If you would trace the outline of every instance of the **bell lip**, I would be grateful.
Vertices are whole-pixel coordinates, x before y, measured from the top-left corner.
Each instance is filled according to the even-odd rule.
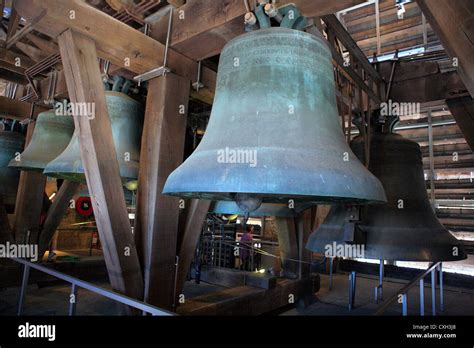
[[[413,257],[409,256],[399,256],[403,253],[404,245],[395,245],[396,249],[394,248],[389,252],[378,252],[383,247],[382,244],[376,244],[367,249],[367,243],[360,244],[365,246],[365,250],[364,259],[405,261],[416,262],[438,262],[460,261],[466,259],[467,255],[462,240],[458,240],[453,236],[451,237],[456,239],[451,242],[447,241],[446,246],[442,246],[438,243],[433,246],[425,246],[416,243],[415,248],[419,245],[419,252],[406,252],[407,255],[413,254]],[[325,254],[324,250],[326,245],[331,245],[335,243],[338,245],[351,245],[342,240],[343,226],[339,224],[324,224],[313,230],[308,239],[305,248],[310,251],[316,253]],[[459,255],[453,256],[444,250],[452,250],[453,247],[458,247]],[[430,255],[438,255],[436,258],[430,257]],[[376,228],[370,232],[377,233]],[[449,233],[448,229],[445,233]],[[439,255],[444,255],[440,258]],[[413,244],[410,246],[413,248]],[[391,246],[387,245],[387,248]]]
[[[86,183],[86,177],[84,173],[72,172],[47,172],[43,171],[43,174],[48,177],[65,180],[69,181],[82,183]],[[139,178],[124,177],[120,177],[122,182],[122,184],[126,189],[125,184],[128,182],[133,180],[137,180]]]
[[[109,96],[116,97],[120,97],[125,99],[128,101],[134,102],[135,103],[141,107],[142,107],[142,104],[138,101],[134,99],[128,95],[124,93],[118,91],[106,90],[105,93],[106,97]]]
[[[233,196],[237,193],[253,195],[257,195],[263,198],[263,203],[268,204],[288,204],[288,200],[293,200],[297,203],[308,204],[352,204],[356,205],[375,204],[381,204],[386,203],[386,201],[375,199],[348,197],[340,197],[325,195],[327,196],[321,195],[317,196],[313,195],[289,195],[285,193],[279,194],[267,194],[259,192],[236,192],[232,193],[208,191],[192,192],[180,192],[168,191],[165,186],[162,193],[166,195],[181,197],[185,198],[200,199],[218,201],[234,201]]]
[[[13,158],[8,165],[9,168],[15,169],[23,171],[42,172],[47,164],[43,166],[42,166],[37,163],[21,163],[22,161],[16,161]],[[27,162],[29,161],[24,161],[22,162]]]

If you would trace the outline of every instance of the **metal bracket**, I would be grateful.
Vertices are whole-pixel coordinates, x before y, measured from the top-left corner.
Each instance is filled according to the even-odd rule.
[[[351,206],[347,208],[347,217],[343,227],[344,239],[345,243],[351,244],[358,243],[362,242],[361,237],[357,231],[356,226],[360,221],[360,212],[359,207],[355,206]]]
[[[271,27],[271,23],[270,19],[265,13],[264,9],[264,5],[259,5],[255,10],[255,14],[258,20],[259,25],[261,29],[269,28]]]
[[[292,5],[288,5],[279,9],[279,13],[283,16],[283,18],[280,24],[281,27],[284,27],[297,30],[302,30],[306,27],[308,23],[306,17],[304,17],[296,6]]]
[[[170,12],[169,16],[168,29],[165,49],[164,56],[164,60],[163,65],[159,67],[134,77],[134,80],[137,81],[139,87],[141,83],[157,77],[163,76],[172,71],[167,67],[167,63],[170,37],[172,26],[173,13],[173,9],[174,8],[170,7]]]
[[[197,81],[192,84],[192,87],[197,91],[199,91],[199,89],[204,87],[204,84],[200,82],[201,76],[201,66],[202,62],[200,61],[199,60],[198,66]]]

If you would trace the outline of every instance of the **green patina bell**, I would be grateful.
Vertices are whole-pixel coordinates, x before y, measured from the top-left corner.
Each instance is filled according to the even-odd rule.
[[[138,178],[141,137],[143,120],[143,110],[141,104],[123,93],[112,91],[105,91],[107,105],[112,131],[113,139],[119,165],[120,175],[124,183],[134,180]],[[85,178],[84,169],[81,157],[79,136],[75,131],[66,149],[56,158],[49,163],[44,170],[44,174],[53,177],[74,181],[85,182]]]
[[[43,171],[48,163],[54,159],[64,151],[71,139],[74,129],[74,122],[72,116],[58,116],[53,110],[39,113],[37,118],[33,134],[31,140],[23,153],[10,161],[8,166],[27,171]]]
[[[19,154],[24,148],[25,137],[21,134],[17,132],[5,131],[0,131],[0,195],[8,213],[13,213],[16,199],[16,195],[19,181],[20,173],[19,171],[8,167],[10,160]]]
[[[324,38],[300,31],[284,28],[268,28],[247,33],[229,42],[224,48],[220,57],[215,98],[210,120],[204,137],[192,155],[168,177],[163,193],[177,196],[216,200],[235,200],[248,211],[258,208],[259,202],[288,204],[289,199],[300,203],[345,202],[356,203],[385,202],[385,193],[379,180],[368,171],[352,152],[344,139],[339,120],[336,103],[334,76],[330,50]],[[249,201],[256,197],[256,202]]]

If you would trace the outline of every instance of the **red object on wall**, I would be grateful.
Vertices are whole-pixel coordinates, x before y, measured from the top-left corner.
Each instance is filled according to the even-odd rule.
[[[80,197],[76,199],[75,206],[77,213],[83,216],[87,217],[92,216],[93,212],[92,204],[91,201],[90,197]]]

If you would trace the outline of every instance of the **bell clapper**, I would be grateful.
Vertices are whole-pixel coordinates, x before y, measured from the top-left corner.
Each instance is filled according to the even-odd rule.
[[[248,213],[252,212],[256,210],[261,207],[262,201],[262,200],[259,196],[251,194],[241,193],[237,193],[234,199],[239,208]]]
[[[244,217],[241,224],[242,224],[243,227],[246,227],[249,217],[249,213],[250,214],[247,210],[244,214]]]

